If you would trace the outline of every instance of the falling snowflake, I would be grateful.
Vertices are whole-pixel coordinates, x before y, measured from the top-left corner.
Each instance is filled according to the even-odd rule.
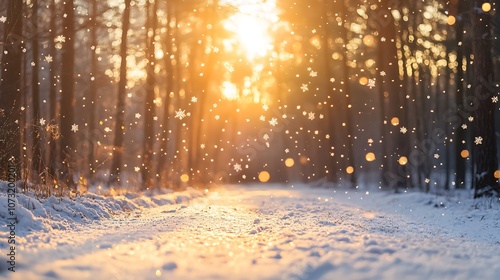
[[[473,122],[474,118],[475,117],[469,116],[471,117],[468,117],[469,122]]]
[[[272,118],[269,122],[269,123],[271,126],[275,126],[279,123],[278,122],[276,118]]]
[[[330,82],[333,82],[331,83],[335,82],[335,78],[330,78]]]
[[[39,121],[40,125],[43,126],[45,125],[46,121],[44,118],[41,118]]]
[[[497,103],[499,100],[498,96],[495,96],[491,98],[493,103]]]
[[[406,134],[407,132],[407,128],[403,126],[403,127],[400,128],[400,132],[403,134]]]
[[[205,144],[201,144],[200,147],[201,149],[205,149]]]
[[[262,107],[264,111],[267,111],[269,108],[267,104],[264,104]]]
[[[483,139],[480,135],[479,137],[475,137],[474,143],[477,145],[481,145],[483,141]]]
[[[53,57],[50,55],[48,55],[44,57],[45,61],[49,63],[53,62]]]
[[[104,131],[107,133],[111,132],[112,131],[109,127],[105,127]]]
[[[440,155],[438,154],[434,154],[434,158],[437,159],[439,159]]]
[[[139,172],[140,171],[140,167],[134,167],[135,172]]]
[[[198,98],[194,96],[191,98],[191,102],[194,103],[196,103],[198,99],[196,99]]]
[[[386,76],[386,72],[385,71],[381,71],[380,74],[380,76]]]
[[[141,118],[141,114],[140,113],[136,113],[135,116],[136,120],[137,119]]]
[[[54,40],[54,42],[59,43],[64,43],[66,40],[65,36],[61,35],[57,36]]]
[[[464,130],[468,128],[467,124],[462,124],[461,128],[462,126],[462,130],[463,128]]]
[[[242,171],[242,169],[241,164],[237,163],[236,162],[233,167],[236,172],[238,172]]]
[[[265,116],[262,115],[259,117],[260,121],[265,121]]]
[[[309,75],[311,76],[309,77],[316,77],[317,76],[317,72],[313,71],[311,71]]]
[[[375,87],[376,83],[377,82],[373,79],[369,79],[367,86],[371,89]]]
[[[386,38],[385,37],[381,37],[380,41],[383,42],[387,41],[386,40]]]
[[[289,153],[289,149],[285,149],[285,153]]]
[[[431,179],[427,178],[424,180],[427,185],[430,181],[430,180]]]
[[[73,124],[71,127],[71,131],[76,133],[78,130],[79,129],[77,124]]]
[[[186,115],[185,110],[178,109],[180,110],[176,111],[175,112],[175,118],[177,118],[181,120],[186,117]]]
[[[0,18],[0,22],[5,23],[7,19],[5,16],[1,16]]]
[[[310,120],[314,120],[315,118],[315,113],[313,112],[309,112],[308,115],[308,119]]]
[[[268,138],[270,138],[268,134],[265,134],[263,137],[263,139],[266,141],[270,139]]]
[[[302,84],[302,86],[300,87],[303,92],[309,91],[308,90],[308,85],[306,84]]]

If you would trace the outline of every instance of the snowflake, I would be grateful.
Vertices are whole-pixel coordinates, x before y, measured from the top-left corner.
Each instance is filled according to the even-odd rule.
[[[270,138],[268,134],[265,134],[263,137],[263,139],[266,141],[270,139],[268,138]]]
[[[196,99],[198,98],[194,96],[191,98],[191,102],[194,103],[196,103],[198,99]]]
[[[430,180],[431,179],[427,178],[424,180],[427,185],[430,181]]]
[[[385,71],[381,71],[380,74],[380,76],[386,76],[386,72]]]
[[[467,124],[462,124],[461,128],[462,126],[462,130],[463,128],[464,130],[468,128]]]
[[[315,113],[313,112],[309,112],[308,115],[308,119],[310,120],[314,120],[315,118]]]
[[[136,113],[135,116],[136,120],[137,119],[141,118],[141,114],[140,113]]]
[[[272,118],[269,122],[270,125],[272,126],[276,126],[278,123],[276,118]]]
[[[474,118],[475,117],[469,116],[471,117],[468,117],[469,122],[473,122]]]
[[[185,110],[178,109],[180,110],[176,111],[175,112],[175,118],[179,118],[181,120],[186,117]]]
[[[54,40],[54,42],[59,43],[64,43],[66,40],[65,36],[61,35],[57,36]]]
[[[371,146],[374,142],[374,140],[370,138],[370,139],[367,140],[368,144]]]
[[[259,118],[260,121],[265,121],[265,116],[261,115]]]
[[[499,100],[498,96],[495,96],[491,98],[493,103],[497,103]]]
[[[50,55],[48,55],[44,57],[45,61],[49,63],[53,62],[53,57]]]
[[[5,16],[1,16],[0,18],[0,22],[5,23],[7,19]]]
[[[376,81],[373,79],[369,79],[367,86],[371,89],[375,87]]]
[[[330,78],[330,82],[333,82],[331,83],[335,82],[335,78]]]
[[[262,107],[264,111],[267,111],[269,108],[267,104],[264,104]]]
[[[386,40],[386,38],[385,37],[381,37],[380,41],[383,42],[387,41]]]
[[[200,147],[201,149],[205,149],[205,144],[201,144]]]
[[[215,115],[215,118],[214,116],[215,120],[219,120],[220,119],[220,115]]]
[[[140,171],[140,167],[134,167],[135,172],[139,172]]]
[[[73,124],[71,127],[71,131],[75,132],[75,134],[78,130],[78,125],[77,124]]]
[[[438,154],[434,154],[434,158],[437,159],[439,159],[440,155]]]
[[[285,153],[289,153],[289,149],[285,149]]]
[[[403,134],[406,134],[407,132],[407,128],[403,126],[403,127],[400,128],[400,132]]]
[[[109,127],[105,127],[104,130],[107,134],[108,133],[112,131]]]
[[[319,116],[320,119],[323,119],[324,117],[323,113],[322,115],[321,113]]]
[[[481,145],[483,141],[483,139],[480,135],[479,137],[475,137],[474,143],[477,145]]]
[[[283,119],[286,119],[287,117],[286,113],[285,115],[284,113],[282,116]]]
[[[308,91],[308,85],[306,84],[301,84],[303,85],[299,88],[304,92]]]
[[[313,71],[311,71],[309,75],[311,76],[309,77],[316,77],[317,76],[317,72]]]
[[[44,118],[41,118],[39,121],[40,125],[43,126],[45,125],[46,121]]]
[[[238,172],[242,170],[241,164],[237,163],[233,165],[233,167],[236,172]]]

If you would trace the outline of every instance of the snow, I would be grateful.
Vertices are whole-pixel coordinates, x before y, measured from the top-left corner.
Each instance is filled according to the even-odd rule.
[[[493,199],[472,200],[466,191],[439,195],[412,192],[399,194],[362,190],[313,188],[303,185],[283,185],[259,184],[243,186],[225,186],[201,192],[191,189],[181,193],[139,196],[135,195],[108,197],[92,194],[86,194],[75,199],[52,197],[46,200],[35,199],[19,194],[19,235],[17,272],[7,275],[13,279],[403,279],[500,279],[500,203]],[[6,217],[5,197],[0,196],[0,219]],[[7,239],[3,230],[0,241]],[[3,251],[7,244],[3,241],[0,245]]]

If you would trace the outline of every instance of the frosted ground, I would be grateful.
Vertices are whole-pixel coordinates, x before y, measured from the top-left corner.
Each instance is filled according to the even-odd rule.
[[[500,279],[500,204],[493,199],[471,200],[467,192],[444,196],[418,193],[393,194],[389,193],[313,188],[301,185],[252,185],[248,186],[229,186],[208,191],[188,190],[184,192],[151,196],[128,195],[108,198],[93,194],[86,194],[74,200],[50,198],[43,201],[19,195],[18,219],[18,264],[15,273],[8,272],[3,260],[0,265],[4,275],[11,279],[440,279]],[[0,195],[0,220],[6,217],[6,197]],[[3,258],[8,234],[3,230],[0,237]]]

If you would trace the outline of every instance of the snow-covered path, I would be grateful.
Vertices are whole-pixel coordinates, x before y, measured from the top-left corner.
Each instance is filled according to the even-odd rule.
[[[285,189],[265,185],[249,187],[231,187],[209,191],[208,195],[186,203],[136,211],[129,214],[103,220],[68,231],[55,231],[39,235],[35,239],[36,245],[28,246],[20,252],[18,272],[7,275],[15,279],[289,279],[500,279],[500,234],[487,234],[493,232],[499,233],[498,217],[483,217],[500,213],[495,210],[481,212],[482,218],[472,212],[470,217],[459,217],[448,208],[425,205],[426,195],[417,194],[408,200],[417,201],[412,205],[401,205],[397,195],[373,194],[335,192],[330,189],[289,188]],[[426,211],[416,216],[414,205],[421,205]],[[43,242],[59,245],[43,247]],[[484,235],[472,235],[477,231]],[[440,218],[447,222],[440,224]]]

